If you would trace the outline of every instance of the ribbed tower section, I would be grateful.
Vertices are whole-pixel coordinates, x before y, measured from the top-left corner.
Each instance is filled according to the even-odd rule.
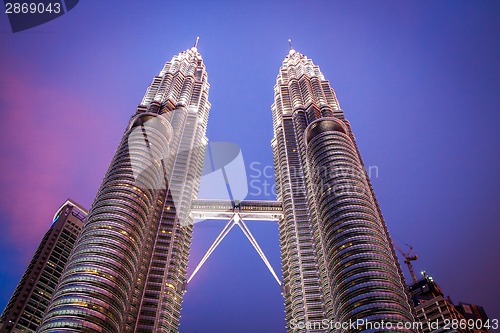
[[[192,232],[192,220],[189,215],[190,201],[197,197],[206,141],[205,134],[209,111],[207,74],[201,56],[194,47],[174,57],[153,80],[135,114],[130,121],[93,203],[81,234],[78,239],[38,332],[173,332],[178,330],[183,289]]]
[[[278,199],[283,202],[284,216],[280,223],[280,240],[281,246],[286,319],[291,332],[291,323],[320,321],[326,319],[333,323],[346,323],[360,321],[395,323],[391,331],[408,332],[412,330],[395,330],[396,324],[414,321],[405,288],[404,280],[384,221],[367,175],[348,121],[344,117],[334,91],[317,66],[308,58],[292,49],[283,61],[274,90],[276,96],[272,106],[274,129],[273,147]],[[368,327],[359,326],[355,329],[338,330],[338,332],[382,332],[388,329],[372,330]],[[308,332],[332,331],[327,329],[322,330],[317,325],[304,328]]]

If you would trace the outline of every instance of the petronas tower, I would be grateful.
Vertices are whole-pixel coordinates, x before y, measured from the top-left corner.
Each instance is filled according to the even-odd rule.
[[[176,332],[178,328],[185,275],[192,231],[191,202],[197,195],[207,139],[205,135],[209,111],[207,74],[202,58],[195,47],[173,57],[154,79],[128,125],[91,208],[81,234],[76,243],[38,332]]]
[[[334,91],[317,66],[305,56],[292,49],[282,63],[274,90],[274,101],[272,108],[274,129],[273,148],[278,201],[283,204],[283,216],[279,222],[286,318],[290,331],[305,332],[319,332],[336,331],[341,332],[376,331],[362,325],[364,321],[394,323],[393,331],[397,323],[410,323],[414,321],[405,288],[403,277],[385,224],[360,155],[349,123],[345,118]],[[339,325],[358,322],[355,329]],[[307,323],[319,323],[326,319],[323,325],[307,325]],[[291,326],[304,328],[294,331]],[[412,331],[401,329],[394,331],[405,332]]]
[[[183,295],[187,285],[186,272],[192,233],[193,218],[228,218],[228,223],[196,269],[193,276],[235,224],[240,226],[279,284],[285,300],[287,332],[417,332],[399,324],[415,322],[402,275],[392,244],[349,123],[345,118],[334,91],[318,67],[308,58],[292,49],[284,60],[277,77],[272,108],[274,135],[272,142],[278,201],[225,201],[197,200],[207,143],[206,132],[209,110],[207,72],[196,45],[167,62],[148,88],[144,97],[130,121],[104,178],[37,332],[92,332],[113,333],[136,332],[177,332]],[[283,279],[276,274],[243,220],[277,220],[279,224]],[[387,323],[383,327],[372,323]]]

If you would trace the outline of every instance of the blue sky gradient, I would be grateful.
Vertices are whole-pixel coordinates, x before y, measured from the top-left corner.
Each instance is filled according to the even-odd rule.
[[[2,127],[0,146],[0,309],[4,307],[48,226],[56,209],[69,197],[89,207],[128,121],[152,79],[173,55],[188,49],[200,35],[199,50],[207,66],[212,106],[207,135],[211,141],[231,141],[241,146],[249,178],[258,174],[249,165],[272,166],[272,122],[270,108],[277,71],[288,50],[287,40],[292,37],[294,48],[314,60],[331,84],[354,131],[366,165],[372,167],[372,181],[392,237],[401,244],[411,243],[419,257],[414,269],[427,271],[454,300],[483,305],[490,318],[500,318],[498,283],[500,279],[500,224],[498,212],[500,177],[500,93],[500,2],[496,1],[229,1],[113,1],[82,1],[68,13],[42,26],[12,34],[5,14],[0,14],[0,120]],[[234,228],[191,283],[184,300],[180,332],[285,332],[283,300],[278,286],[240,230]],[[278,227],[274,222],[248,223],[276,271],[280,270]],[[212,221],[196,225],[189,269],[191,271],[225,223]],[[252,198],[273,199],[273,193],[252,191]],[[274,179],[261,177],[261,183]]]

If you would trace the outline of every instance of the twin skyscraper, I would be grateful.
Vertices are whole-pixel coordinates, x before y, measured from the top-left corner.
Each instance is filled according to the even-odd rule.
[[[193,227],[192,203],[197,199],[207,142],[206,132],[210,107],[208,99],[209,84],[204,63],[196,46],[173,57],[153,80],[127,127],[104,178],[37,332],[99,332],[112,333],[135,332],[177,332],[186,280],[186,271]],[[310,59],[291,48],[278,72],[272,108],[274,135],[272,142],[278,202],[282,210],[279,224],[286,320],[288,332],[337,332],[386,331],[363,328],[326,328],[316,324],[325,320],[332,323],[366,322],[393,323],[393,332],[415,332],[403,327],[396,329],[396,324],[415,322],[401,271],[385,224],[355,141],[350,124],[345,118],[334,91],[318,67]]]

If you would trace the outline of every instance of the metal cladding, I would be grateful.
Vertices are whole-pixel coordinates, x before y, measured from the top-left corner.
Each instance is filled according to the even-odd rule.
[[[338,323],[354,322],[358,320],[376,322],[409,323],[414,321],[403,278],[389,235],[356,144],[349,123],[345,118],[334,92],[317,66],[305,56],[291,49],[280,69],[275,87],[275,100],[272,106],[274,129],[273,145],[278,198],[283,204],[284,217],[279,221],[282,258],[286,319],[290,329],[291,319],[295,322],[316,322],[326,319]],[[306,326],[305,331],[323,332],[328,329],[310,329]],[[394,331],[409,332],[413,331],[402,329]],[[366,330],[359,328],[355,332]]]
[[[197,197],[206,143],[205,134],[209,111],[207,74],[201,56],[194,47],[174,57],[153,80],[135,114],[131,119],[96,196],[81,234],[77,241],[42,324],[38,332],[161,332],[178,330],[182,298],[192,231],[192,219],[189,214],[192,202]]]

